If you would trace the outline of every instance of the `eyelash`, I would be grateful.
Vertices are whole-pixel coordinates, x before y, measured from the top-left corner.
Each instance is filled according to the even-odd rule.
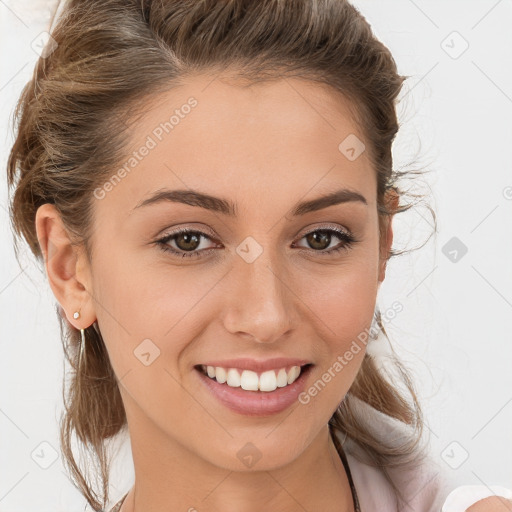
[[[200,251],[182,252],[171,248],[168,244],[169,241],[182,234],[196,234],[209,240],[213,239],[205,233],[201,231],[185,228],[174,232],[160,239],[155,242],[164,252],[183,257],[203,257],[202,253],[206,252],[207,255],[216,249],[205,249]],[[313,249],[301,248],[303,250],[310,251],[324,255],[333,255],[333,254],[343,250],[349,250],[358,241],[350,232],[346,232],[340,229],[334,228],[318,228],[304,234],[301,239],[313,233],[323,232],[333,233],[344,242],[338,246],[329,250],[317,251]]]

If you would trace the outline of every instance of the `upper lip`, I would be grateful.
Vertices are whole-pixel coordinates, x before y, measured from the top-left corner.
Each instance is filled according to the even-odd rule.
[[[216,360],[203,363],[206,366],[229,368],[234,368],[244,370],[251,370],[257,372],[263,372],[269,370],[293,366],[302,366],[306,364],[312,364],[307,360],[303,359],[280,357],[274,358],[263,360],[258,360],[249,358],[245,358],[222,360]]]

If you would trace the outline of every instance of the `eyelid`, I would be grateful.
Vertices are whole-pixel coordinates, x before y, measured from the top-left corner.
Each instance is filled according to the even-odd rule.
[[[330,229],[343,232],[348,235],[350,235],[353,233],[348,229],[339,225],[331,223],[326,223],[319,225],[314,225],[309,227],[299,235],[297,235],[301,238],[306,235],[312,232],[319,231],[325,229]]]
[[[197,226],[193,223],[189,224],[186,224],[180,227],[172,228],[165,230],[160,234],[156,237],[159,239],[165,238],[173,235],[178,234],[184,231],[195,231],[203,233],[213,240],[217,238],[216,234],[212,230],[207,227],[203,225]]]

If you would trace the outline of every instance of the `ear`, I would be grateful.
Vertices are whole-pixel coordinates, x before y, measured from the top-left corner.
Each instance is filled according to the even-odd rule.
[[[64,311],[68,321],[78,329],[85,328],[92,324],[96,318],[93,306],[91,284],[90,269],[85,251],[71,244],[71,240],[65,228],[59,213],[53,204],[46,203],[39,207],[36,213],[35,221],[37,236],[44,258],[47,277],[52,290],[58,302]],[[74,311],[80,311],[80,317],[74,320],[73,316]]]
[[[391,188],[386,192],[385,201],[388,211],[391,212],[389,216],[385,216],[380,223],[380,252],[379,275],[379,286],[385,278],[387,262],[389,258],[389,253],[391,249],[393,238],[392,220],[399,206],[399,196],[397,192],[394,188]]]

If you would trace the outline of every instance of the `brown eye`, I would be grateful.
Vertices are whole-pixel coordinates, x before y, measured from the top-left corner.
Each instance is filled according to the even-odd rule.
[[[196,233],[188,232],[180,233],[173,238],[178,248],[185,251],[191,251],[196,250],[200,243],[201,234],[199,237]]]
[[[310,233],[305,237],[312,248],[320,250],[325,250],[330,244],[331,240],[331,236],[327,230],[322,231],[318,230]]]
[[[187,229],[183,229],[172,233],[157,241],[156,242],[161,249],[174,255],[182,257],[200,257],[211,252],[212,248],[199,247],[203,245],[202,240],[211,241],[213,240],[204,232]]]
[[[176,256],[185,257],[203,257],[212,252],[216,247],[201,247],[203,240],[213,242],[212,238],[204,232],[187,229],[183,229],[170,234],[161,239],[156,241],[157,245],[164,251]],[[312,231],[301,237],[307,240],[309,250],[320,255],[330,255],[342,250],[348,250],[357,241],[351,233],[338,229],[330,229],[326,228]],[[341,241],[338,245],[331,248],[328,247],[337,239]],[[306,248],[303,245],[298,247]]]
[[[353,244],[357,242],[355,238],[351,233],[336,228],[327,228],[323,229],[318,229],[305,234],[302,238],[306,240],[309,250],[322,255],[330,255],[339,251],[350,249]],[[331,242],[337,239],[341,241],[338,245],[330,248]]]

